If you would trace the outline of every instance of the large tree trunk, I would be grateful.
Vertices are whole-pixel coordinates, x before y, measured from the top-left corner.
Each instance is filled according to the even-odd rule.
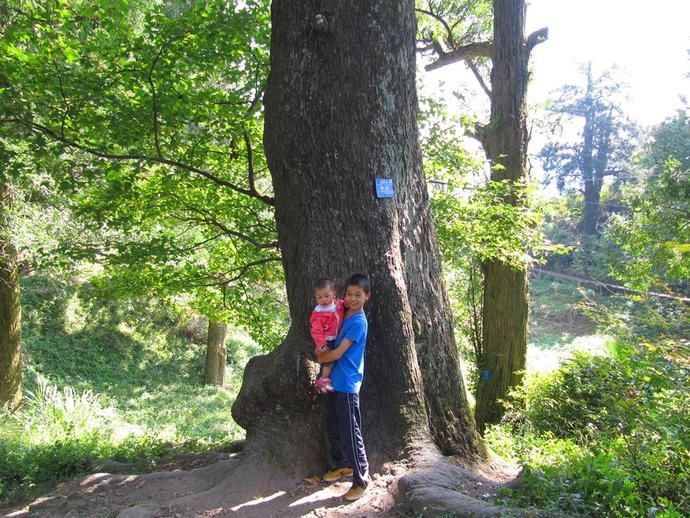
[[[204,379],[207,384],[222,386],[225,384],[225,377],[227,353],[226,340],[227,328],[227,324],[214,322],[209,321],[207,343]]]
[[[16,260],[16,252],[10,241],[10,235],[7,209],[9,208],[10,198],[9,188],[7,184],[0,184],[0,406],[5,404],[14,409],[21,401],[22,362],[20,340],[20,330],[21,314],[19,276]]]
[[[417,104],[415,86],[415,19],[413,0],[395,2],[321,1],[321,16],[316,16],[314,1],[274,0],[272,7],[271,71],[266,93],[265,149],[274,185],[279,240],[283,259],[292,324],[285,341],[271,354],[251,359],[246,369],[242,388],[233,408],[233,418],[247,430],[246,454],[260,454],[294,473],[313,472],[326,466],[321,398],[310,391],[310,378],[315,374],[308,324],[315,280],[328,275],[341,283],[353,272],[370,274],[374,293],[366,309],[370,324],[362,396],[364,439],[373,467],[404,454],[405,447],[416,439],[430,437],[445,451],[473,457],[483,454],[467,405],[451,323],[417,143]],[[393,179],[395,198],[376,199],[374,186],[376,176]]]
[[[490,123],[484,135],[484,146],[492,171],[491,180],[521,181],[526,178],[526,160],[528,136],[526,125],[525,100],[528,77],[529,48],[524,33],[526,9],[524,0],[494,0],[494,31],[491,81],[492,87]],[[503,414],[503,407],[499,400],[506,398],[509,389],[521,383],[526,357],[528,306],[528,277],[526,272],[495,260],[484,264],[483,344],[475,414],[478,429],[482,432],[487,424],[497,422]],[[506,203],[519,203],[520,197],[507,195]]]

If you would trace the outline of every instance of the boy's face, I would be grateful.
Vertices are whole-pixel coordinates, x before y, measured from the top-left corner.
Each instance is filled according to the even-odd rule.
[[[334,290],[329,287],[325,287],[323,288],[317,288],[315,291],[315,297],[319,305],[327,306],[331,304],[335,298],[335,294]]]
[[[370,294],[365,293],[364,289],[359,286],[355,285],[347,286],[345,299],[348,305],[351,310],[358,310],[362,309],[365,303],[369,300]]]

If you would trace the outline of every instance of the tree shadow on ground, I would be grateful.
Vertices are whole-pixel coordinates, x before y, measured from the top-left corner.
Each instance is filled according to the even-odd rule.
[[[79,389],[117,396],[118,387],[139,386],[145,388],[179,382],[201,383],[202,347],[160,330],[164,323],[173,328],[173,322],[155,322],[156,317],[149,314],[152,302],[147,300],[129,299],[125,302],[108,297],[94,285],[63,282],[37,275],[25,280],[22,294],[25,311],[23,326],[23,341],[29,360],[29,384],[40,374],[52,384],[72,386]]]
[[[365,495],[355,502],[345,502],[343,498],[352,481],[345,479],[331,483],[310,483],[273,472],[266,472],[238,454],[228,455],[225,459],[197,469],[159,472],[142,475],[121,475],[100,473],[70,482],[25,506],[2,510],[14,518],[34,516],[109,516],[146,518],[159,516],[204,517],[236,516],[249,518],[310,516],[314,517],[425,516],[517,516],[550,517],[564,515],[537,509],[501,508],[492,502],[501,488],[513,482],[518,472],[517,467],[508,465],[499,460],[483,461],[478,466],[466,466],[456,458],[441,457],[433,447],[401,462],[387,464],[377,473],[373,473],[373,481]]]
[[[14,518],[36,515],[45,516],[61,516],[69,514],[79,516],[134,516],[138,517],[173,516],[190,517],[195,516],[233,516],[259,518],[274,516],[288,517],[309,516],[402,516],[396,511],[395,490],[395,474],[377,475],[365,496],[355,502],[347,502],[342,498],[351,485],[351,480],[345,479],[336,482],[311,484],[299,480],[284,478],[278,486],[264,487],[256,486],[249,496],[232,495],[232,480],[238,481],[245,475],[237,472],[239,455],[193,471],[160,472],[143,475],[117,475],[101,473],[70,482],[25,506],[1,510]],[[217,491],[217,486],[228,485],[228,491]],[[248,476],[252,479],[258,474],[253,473]]]

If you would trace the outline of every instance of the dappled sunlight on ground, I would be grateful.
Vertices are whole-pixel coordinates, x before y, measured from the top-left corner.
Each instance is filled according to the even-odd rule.
[[[587,352],[593,354],[605,354],[607,351],[607,344],[611,338],[609,336],[597,334],[573,337],[565,333],[562,336],[562,340],[554,345],[547,347],[540,343],[531,342],[528,344],[527,359],[527,372],[548,372],[557,369],[561,363],[570,357],[577,351]]]

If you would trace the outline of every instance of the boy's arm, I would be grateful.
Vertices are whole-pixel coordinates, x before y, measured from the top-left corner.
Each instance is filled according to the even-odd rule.
[[[332,350],[319,354],[319,351],[317,349],[317,358],[319,363],[327,363],[335,361],[341,358],[342,356],[347,350],[354,342],[350,339],[344,338],[336,348]]]

